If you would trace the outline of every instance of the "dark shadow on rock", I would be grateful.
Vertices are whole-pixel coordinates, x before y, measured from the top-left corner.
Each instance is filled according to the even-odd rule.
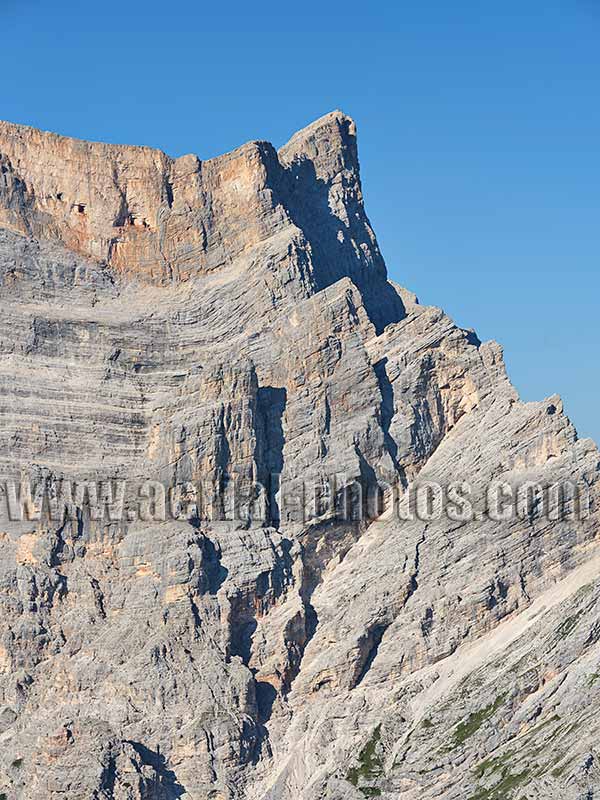
[[[374,364],[374,370],[376,375],[381,396],[380,415],[385,445],[393,463],[395,470],[405,486],[407,485],[404,467],[397,460],[398,450],[398,446],[390,431],[392,421],[395,413],[394,390],[387,373],[387,356]]]
[[[344,277],[349,277],[361,292],[367,314],[379,334],[388,324],[402,320],[406,315],[405,306],[393,286],[388,282],[385,264],[371,230],[360,196],[360,183],[357,175],[347,176],[342,172],[344,200],[348,216],[344,222],[332,212],[329,203],[330,184],[318,177],[313,163],[308,157],[294,161],[285,169],[281,187],[284,204],[294,224],[300,228],[311,245],[314,289],[319,291],[332,285]]]
[[[203,571],[206,577],[208,593],[215,595],[228,577],[228,569],[222,564],[220,548],[207,536],[203,536],[202,540],[203,562]]]
[[[231,657],[236,656],[240,657],[245,665],[248,666],[252,653],[252,638],[257,626],[257,622],[249,609],[236,609],[237,604],[235,599],[232,600],[231,621],[231,635],[228,655]]]
[[[471,329],[463,330],[466,339],[469,344],[478,348],[481,346],[481,341],[475,331]]]
[[[256,681],[256,698],[259,722],[263,724],[267,722],[270,718],[276,698],[278,694],[277,690],[273,685],[266,681]]]
[[[108,759],[103,768],[100,781],[100,788],[104,793],[104,797],[113,797],[116,783],[117,772],[116,769],[116,762],[114,753],[110,752],[108,755]]]
[[[272,590],[275,598],[279,598],[284,594],[288,587],[294,583],[294,576],[293,572],[294,566],[294,557],[292,553],[293,542],[289,539],[284,539],[280,541],[281,556],[277,560],[272,570],[271,577]]]
[[[158,748],[153,750],[138,742],[128,741],[137,753],[143,765],[151,767],[154,771],[154,779],[146,782],[145,795],[149,800],[177,800],[186,794],[186,790],[178,781],[175,772],[168,768],[164,757]]]
[[[259,480],[267,492],[267,522],[276,527],[280,525],[280,511],[277,499],[277,493],[279,489],[279,477],[283,471],[284,461],[283,450],[285,442],[283,427],[283,417],[287,400],[287,393],[285,388],[265,386],[258,389],[257,396],[257,439],[256,458],[258,466]]]
[[[362,655],[357,665],[356,677],[353,683],[353,688],[359,685],[366,675],[371,667],[376,657],[384,634],[389,626],[388,622],[376,625],[368,630],[360,644],[360,651]]]

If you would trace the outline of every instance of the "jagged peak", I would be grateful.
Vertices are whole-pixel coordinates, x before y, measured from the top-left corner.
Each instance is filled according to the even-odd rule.
[[[340,145],[344,148],[355,145],[356,125],[353,119],[340,110],[334,110],[310,123],[292,135],[288,142],[278,150],[281,160],[290,161],[304,150],[310,149],[311,144],[321,140]],[[6,139],[19,140],[28,144],[34,142],[39,145],[45,141],[62,144],[68,146],[97,148],[113,153],[133,151],[155,152],[170,160],[177,160],[160,148],[147,145],[102,142],[58,133],[22,123],[17,123],[6,120],[0,120],[0,151],[2,141]],[[219,154],[207,160],[213,161],[233,154],[240,150],[256,146],[273,146],[267,139],[252,139],[225,153]],[[200,158],[196,153],[186,153],[178,158],[186,158],[191,155]]]
[[[294,133],[290,139],[279,151],[282,152],[323,133],[329,130],[339,127],[346,127],[354,136],[356,132],[356,125],[353,119],[340,110],[337,109],[320,117]]]
[[[353,119],[339,110],[335,110],[313,122],[296,133],[278,152],[280,161],[285,165],[297,159],[308,158],[315,164],[315,170],[318,177],[327,180],[345,168],[358,172],[358,159],[356,137],[356,125]]]

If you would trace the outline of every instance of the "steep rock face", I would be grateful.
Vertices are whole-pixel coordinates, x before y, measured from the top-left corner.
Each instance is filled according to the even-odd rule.
[[[280,151],[256,141],[211,162],[188,156],[174,160],[155,150],[86,143],[0,122],[0,460],[4,485],[0,506],[0,790],[7,798],[149,798],[315,800],[369,797],[577,798],[599,789],[594,708],[599,655],[596,597],[599,454],[591,441],[579,441],[557,398],[523,405],[505,375],[501,348],[459,328],[440,310],[421,306],[410,292],[391,284],[362,203],[354,122],[336,111],[295,135]],[[40,482],[127,480],[124,516],[96,520],[84,498],[73,496],[69,516],[10,519],[7,481],[27,476]],[[584,485],[590,512],[553,519],[536,511],[495,521],[483,512],[490,482]],[[417,481],[447,486],[450,480],[469,484],[479,518],[403,518],[396,508]],[[186,518],[149,519],[135,512],[138,487],[149,479],[186,500],[199,484]],[[360,494],[370,499],[370,516],[332,514],[326,498],[353,508]]]
[[[0,220],[6,227],[39,238],[57,240],[76,252],[101,260],[117,271],[154,284],[174,283],[234,264],[255,271],[257,258],[262,272],[270,259],[276,284],[289,277],[314,291],[346,275],[369,287],[372,272],[385,279],[385,268],[372,231],[362,209],[354,123],[337,112],[296,135],[278,154],[268,142],[252,142],[225,156],[202,162],[192,155],[173,160],[157,150],[83,142],[0,122],[1,159]],[[383,297],[397,315],[403,306],[389,290]]]

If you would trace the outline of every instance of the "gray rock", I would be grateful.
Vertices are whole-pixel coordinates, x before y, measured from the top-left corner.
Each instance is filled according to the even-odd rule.
[[[597,544],[600,455],[591,441],[579,440],[557,397],[524,405],[505,374],[501,348],[457,327],[440,309],[421,306],[410,292],[391,283],[363,206],[354,122],[336,111],[295,135],[278,153],[269,143],[253,142],[217,159],[171,158],[156,150],[81,142],[0,122],[0,477],[0,793],[12,800],[75,798],[227,800],[357,800],[361,798],[584,798],[600,790],[596,705],[600,688],[600,555]],[[127,482],[124,517],[96,519],[84,496],[73,495],[69,516],[10,519],[7,482],[25,477],[57,486],[60,481]],[[488,487],[494,481],[585,486],[590,513],[553,519],[537,510],[496,521],[483,512]],[[468,482],[480,519],[403,519],[389,503],[396,485],[402,498],[423,483]],[[139,518],[137,492],[147,479],[176,491],[192,510],[179,518]],[[371,499],[371,516],[333,514],[325,499],[354,508],[360,494]]]

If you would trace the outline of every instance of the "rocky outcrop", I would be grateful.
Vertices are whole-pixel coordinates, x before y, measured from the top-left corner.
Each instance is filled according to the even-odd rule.
[[[174,160],[156,150],[82,142],[0,122],[0,465],[0,794],[11,800],[78,798],[229,800],[359,800],[363,797],[582,798],[600,790],[594,709],[600,651],[597,634],[599,453],[590,440],[579,440],[557,397],[523,405],[505,374],[501,348],[459,328],[439,309],[421,306],[410,292],[391,283],[363,206],[354,122],[336,111],[295,135],[281,151],[258,141],[205,163],[193,155]],[[96,518],[89,496],[74,493],[57,517],[48,501],[36,519],[14,519],[10,487],[26,477],[43,488],[82,484],[115,488],[126,481],[123,514]],[[586,513],[551,515],[532,504],[525,513],[493,518],[484,507],[491,483],[585,487]],[[412,486],[468,484],[475,509],[472,518],[399,513]],[[149,514],[143,486],[166,488],[167,514]],[[188,511],[173,514],[172,496]],[[355,513],[362,497],[369,513]]]

